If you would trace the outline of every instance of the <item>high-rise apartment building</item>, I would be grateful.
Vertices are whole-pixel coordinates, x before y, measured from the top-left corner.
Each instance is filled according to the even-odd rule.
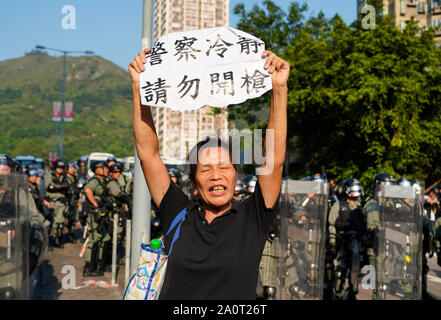
[[[395,25],[401,29],[404,29],[407,21],[414,17],[421,27],[441,27],[441,0],[383,0],[383,15],[393,15],[395,18]],[[357,11],[359,14],[361,10],[365,5],[367,0],[357,0]],[[438,44],[441,43],[441,28],[438,28],[435,39]]]
[[[159,146],[161,157],[165,160],[172,159],[185,160],[187,155],[190,150],[197,142],[200,137],[215,132],[220,134],[222,130],[228,129],[228,114],[225,108],[221,108],[220,113],[214,116],[211,107],[207,106],[197,110],[180,112],[174,111],[168,108],[152,108],[152,113],[159,141]],[[229,0],[155,0],[154,27],[154,41],[156,42],[162,36],[168,33],[226,26],[229,24]]]

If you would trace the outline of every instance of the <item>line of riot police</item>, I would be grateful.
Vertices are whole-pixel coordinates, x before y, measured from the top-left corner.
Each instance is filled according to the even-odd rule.
[[[36,269],[39,263],[46,252],[48,244],[48,229],[51,223],[41,210],[45,200],[39,195],[38,188],[35,192],[38,175],[35,170],[28,170],[28,175],[23,174],[22,167],[7,154],[0,154],[0,300],[19,299],[27,299],[31,297],[38,279]]]
[[[354,178],[345,179],[338,185],[329,184],[323,176],[318,174],[299,180],[283,179],[280,197],[280,209],[272,232],[268,236],[260,267],[260,284],[257,291],[258,298],[269,299],[320,299],[345,300],[356,299],[360,285],[372,291],[372,299],[420,299],[426,296],[428,266],[425,253],[431,254],[432,235],[423,207],[423,184],[402,177],[396,181],[390,174],[380,173],[374,177],[370,191],[372,195],[365,203],[362,185]],[[441,218],[436,225],[441,238]],[[440,240],[438,244],[441,252]]]
[[[102,276],[111,263],[112,255],[112,247],[113,227],[116,222],[118,230],[116,239],[119,251],[117,252],[118,258],[122,250],[125,232],[126,220],[131,218],[132,196],[132,192],[133,184],[132,180],[121,174],[122,170],[121,164],[116,162],[116,159],[108,159],[107,163],[103,161],[98,161],[92,164],[92,169],[94,176],[90,178],[84,188],[85,201],[82,204],[80,219],[87,229],[87,234],[84,240],[86,244],[85,263],[83,270],[83,276]]]

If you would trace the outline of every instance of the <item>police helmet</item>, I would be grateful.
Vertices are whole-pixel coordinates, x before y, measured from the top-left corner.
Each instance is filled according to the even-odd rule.
[[[243,184],[241,179],[238,179],[236,184],[234,192],[235,191],[236,193],[236,191],[239,192],[243,191]]]
[[[315,174],[310,177],[310,181],[319,182],[323,182],[324,184],[325,180],[325,179],[321,174],[317,173]]]
[[[106,161],[108,163],[112,161],[114,162],[118,162],[117,161],[116,157],[112,156],[111,156],[107,158]]]
[[[432,192],[437,195],[439,194],[439,189],[436,187],[432,187],[434,188],[430,189],[430,194]]]
[[[244,178],[246,187],[246,191],[250,193],[252,193],[256,190],[255,189],[257,182],[257,176],[253,175],[249,175],[245,177]]]
[[[179,178],[180,176],[180,175],[178,170],[174,168],[170,168],[168,171],[168,173],[170,178],[174,177]]]
[[[58,168],[66,169],[64,168],[66,168],[66,164],[64,160],[60,159],[56,159],[58,160],[55,160],[54,165],[54,170]]]
[[[11,168],[11,170],[14,166],[15,162],[8,154],[0,154],[0,163],[1,165],[5,165]]]
[[[36,164],[31,163],[26,165],[24,170],[22,170],[26,173],[30,173],[28,172],[32,171],[36,170],[38,173],[38,168]]]
[[[101,168],[107,167],[107,164],[103,161],[96,161],[98,162],[94,162],[91,167],[92,170],[95,174],[96,169]]]
[[[422,183],[419,182],[415,180],[410,180],[411,185],[417,192],[421,194],[425,192],[424,191]]]
[[[348,178],[350,179],[345,179],[343,182],[343,186],[345,194],[348,197],[354,198],[359,197],[363,194],[363,190],[362,186],[358,180],[359,179],[352,178]]]
[[[378,173],[374,178],[373,183],[371,187],[370,192],[373,193],[377,185],[393,185],[395,184],[395,180],[393,176],[387,173]]]
[[[109,171],[111,172],[122,171],[122,166],[121,164],[117,162],[118,163],[113,164],[109,167]]]
[[[408,187],[412,186],[412,182],[408,179],[404,177],[400,177],[397,181],[397,185]]]
[[[28,176],[38,176],[38,170],[37,170],[33,168],[29,169],[27,171]]]
[[[308,181],[321,182],[325,182],[325,179],[321,176],[322,175],[318,173],[310,176],[307,176],[302,178],[301,181]]]
[[[67,168],[71,167],[76,168],[76,166],[74,162],[70,161],[68,161],[66,166]]]
[[[0,154],[0,165],[2,165],[7,167],[10,169],[9,172],[6,172],[6,170],[0,170],[0,174],[19,173],[23,172],[22,171],[22,168],[20,164],[7,154]]]

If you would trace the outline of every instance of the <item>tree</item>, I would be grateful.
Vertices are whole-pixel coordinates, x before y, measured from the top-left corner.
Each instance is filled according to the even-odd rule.
[[[292,39],[296,37],[302,28],[304,17],[307,8],[306,4],[301,5],[296,2],[291,3],[287,14],[271,0],[265,0],[263,3],[264,7],[262,10],[257,4],[247,13],[243,4],[238,4],[234,9],[234,14],[239,15],[240,19],[237,28],[253,35],[264,41],[266,48],[278,54],[282,52],[286,46],[292,42]],[[267,93],[262,96],[251,101],[247,101],[239,106],[231,106],[229,109],[229,120],[235,120],[244,119],[249,127],[263,128],[266,127],[267,112],[265,112],[270,104],[270,93]]]
[[[298,137],[297,147],[300,155],[300,162],[304,163],[307,169],[314,170],[325,164],[327,171],[339,178],[358,177],[367,186],[376,173],[385,171],[395,175],[430,181],[441,174],[440,169],[435,168],[440,154],[438,146],[441,141],[441,97],[440,72],[441,58],[440,51],[434,46],[432,30],[420,32],[412,20],[402,32],[386,21],[379,24],[376,29],[370,30],[349,27],[338,17],[332,21],[330,30],[325,29],[319,37],[313,37],[305,30],[292,45],[286,47],[285,56],[290,62],[292,67],[289,89],[289,134]]]
[[[295,137],[295,149],[298,154],[296,178],[317,172],[323,167],[338,180],[351,177],[359,178],[365,187],[369,186],[376,173],[387,172],[397,177],[404,176],[412,179],[425,180],[427,185],[441,177],[441,169],[437,165],[441,152],[439,147],[441,140],[441,54],[434,44],[434,33],[432,29],[421,31],[413,20],[408,23],[406,29],[402,31],[395,27],[389,16],[377,20],[376,29],[363,30],[358,20],[348,27],[338,15],[327,20],[322,13],[305,21],[301,10],[294,34],[279,37],[282,45],[277,48],[280,55],[291,63],[291,75],[289,81],[288,122],[288,138]],[[264,24],[258,37],[263,38],[273,24],[271,19],[266,19],[262,16],[264,11],[255,7],[246,15],[240,7],[241,20],[239,26]],[[253,100],[254,105],[244,104],[235,115],[269,107],[265,101],[257,103]],[[283,18],[277,25],[290,24],[285,20],[287,16],[265,2],[267,9],[271,7],[273,11],[265,14]],[[295,1],[290,8],[300,8]]]

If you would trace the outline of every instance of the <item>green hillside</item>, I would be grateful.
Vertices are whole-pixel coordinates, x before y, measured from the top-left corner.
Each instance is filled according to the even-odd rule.
[[[110,152],[120,157],[133,155],[134,147],[131,113],[131,90],[128,72],[109,61],[97,56],[67,57],[66,101],[74,101],[74,122],[65,123],[64,146],[64,159],[75,159],[82,155],[92,152]],[[28,153],[47,159],[53,144],[56,125],[52,120],[52,101],[61,101],[62,87],[63,57],[52,57],[43,53],[33,52],[23,57],[0,62],[0,153],[8,153],[12,156]],[[57,135],[56,140],[58,152],[59,139]]]

